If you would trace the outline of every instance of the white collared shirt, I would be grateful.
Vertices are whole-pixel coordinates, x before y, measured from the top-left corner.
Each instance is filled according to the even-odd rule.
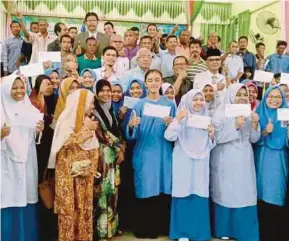
[[[88,32],[88,37],[90,38],[91,37],[95,37],[93,38],[97,39],[97,31],[93,33],[89,31]]]
[[[235,78],[238,74],[239,73],[244,73],[244,65],[243,60],[240,56],[236,55],[229,54],[226,58],[224,62],[225,65],[227,66],[228,70],[229,77],[230,79]]]
[[[119,56],[116,61],[115,65],[114,66],[115,73],[116,75],[121,77],[122,76],[123,76],[125,72],[129,69],[129,59],[126,57],[121,57]]]
[[[32,45],[32,52],[31,59],[29,63],[36,63],[38,62],[39,54],[40,51],[47,51],[48,45],[57,39],[58,38],[54,35],[48,33],[48,34],[45,38],[39,33],[35,34],[37,33],[30,32],[29,35],[29,39],[25,38],[25,42],[33,44]]]

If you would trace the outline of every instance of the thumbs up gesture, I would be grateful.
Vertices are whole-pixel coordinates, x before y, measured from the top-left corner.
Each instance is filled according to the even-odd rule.
[[[1,140],[5,137],[9,135],[10,133],[10,127],[6,125],[8,124],[4,123],[3,127],[1,129]]]
[[[138,126],[139,125],[141,120],[140,117],[137,117],[135,110],[133,110],[132,117],[130,121],[129,122],[129,127],[133,128],[134,127]]]
[[[270,118],[269,121],[266,127],[266,133],[269,134],[273,132],[274,128],[273,123],[272,125],[272,121]]]

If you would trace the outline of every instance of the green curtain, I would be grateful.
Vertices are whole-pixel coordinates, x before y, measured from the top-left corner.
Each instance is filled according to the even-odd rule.
[[[221,49],[226,51],[228,46],[229,42],[233,40],[232,37],[233,32],[231,27],[230,26],[230,25],[212,24],[201,24],[201,35],[205,41],[204,44],[206,44],[206,42],[210,33],[215,32],[221,37]]]
[[[215,16],[219,16],[218,17],[220,20],[220,22],[213,24],[225,24],[230,18],[231,17],[232,5],[231,3],[211,3],[205,2],[202,6],[200,13],[202,20],[208,22],[206,23],[210,23],[211,19]]]
[[[250,18],[251,14],[249,10],[242,12],[238,15],[238,23],[239,27],[238,36],[247,36],[249,35],[250,25]]]

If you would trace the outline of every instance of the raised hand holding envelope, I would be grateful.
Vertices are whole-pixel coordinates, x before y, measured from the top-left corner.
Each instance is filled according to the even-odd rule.
[[[271,83],[271,81],[272,81],[274,77],[274,73],[258,70],[255,70],[254,77],[254,81],[265,83]]]
[[[285,84],[289,86],[289,73],[281,73],[280,84]]]
[[[130,109],[134,108],[135,104],[139,101],[139,98],[129,97],[130,96],[125,96],[124,99],[124,103],[122,104]]]
[[[277,111],[277,119],[280,121],[289,121],[289,108],[279,108]]]
[[[147,103],[144,105],[143,114],[143,115],[148,116],[156,117],[160,118],[164,118],[170,116],[171,107],[167,106],[158,105]]]

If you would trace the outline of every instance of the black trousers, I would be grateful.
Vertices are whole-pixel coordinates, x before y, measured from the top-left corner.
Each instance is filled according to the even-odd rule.
[[[160,235],[169,236],[170,211],[171,201],[171,196],[163,194],[161,194],[158,196],[142,199],[136,199],[136,212],[137,216],[136,220],[134,233],[136,237],[141,238],[156,238]]]
[[[286,235],[287,230],[286,219],[287,219],[286,214],[286,208],[275,205],[270,204],[262,201],[258,201],[258,209],[260,237],[260,241],[288,241],[287,234]]]

